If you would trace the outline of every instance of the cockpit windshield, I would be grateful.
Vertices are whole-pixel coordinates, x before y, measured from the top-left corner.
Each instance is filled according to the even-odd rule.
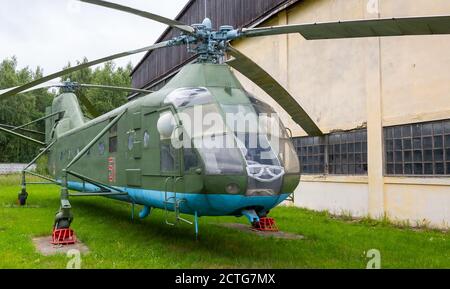
[[[259,135],[255,133],[236,132],[236,136],[238,144],[244,156],[247,163],[252,164],[275,165],[281,165],[277,157],[274,153],[267,138],[267,136],[263,135]]]
[[[260,119],[260,133],[265,133],[269,138],[270,145],[278,156],[287,174],[288,173],[300,173],[300,167],[298,157],[291,140],[287,133],[287,130],[272,107],[265,103],[253,97],[249,97],[253,106]]]
[[[207,174],[241,174],[245,166],[249,175],[254,176],[259,182],[269,182],[280,177],[286,173],[298,173],[299,167],[297,156],[283,126],[274,110],[267,104],[251,97],[249,103],[233,104],[219,104],[215,101],[209,90],[205,88],[184,88],[176,90],[167,96],[164,102],[173,104],[178,110],[178,115],[183,125],[184,132],[187,136],[184,146],[193,144],[198,151],[204,161]]]
[[[297,156],[293,148],[290,144],[290,141],[285,129],[274,110],[270,106],[263,102],[251,97],[251,103],[238,105],[220,105],[226,114],[226,121],[230,129],[234,131],[239,144],[248,164],[256,164],[276,166],[283,166],[290,172],[299,172]],[[288,160],[292,157],[293,161]]]
[[[201,156],[205,164],[206,174],[215,175],[234,175],[243,173],[244,165],[240,151],[237,147],[235,138],[226,125],[223,119],[222,114],[218,106],[213,100],[211,93],[205,88],[187,88],[183,89],[177,89],[168,96],[164,102],[171,103],[178,108],[178,115],[183,125],[183,130],[186,135],[183,145],[185,148],[189,147],[193,144]]]

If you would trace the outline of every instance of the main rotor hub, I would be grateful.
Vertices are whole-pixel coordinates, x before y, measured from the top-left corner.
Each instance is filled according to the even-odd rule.
[[[224,33],[228,33],[228,32],[233,30],[234,29],[233,26],[227,25],[222,25],[224,26],[220,26],[219,31],[223,33],[226,32]]]
[[[235,30],[233,26],[226,25],[220,26],[218,31],[212,30],[212,23],[209,18],[205,18],[201,24],[195,24],[191,26],[196,30],[193,34],[184,34],[173,39],[173,45],[177,45],[183,43],[187,45],[188,52],[194,54],[198,54],[198,61],[202,63],[220,63],[223,58],[228,47],[228,43],[239,36],[239,31]]]
[[[62,92],[67,93],[71,93],[75,92],[78,86],[78,84],[74,82],[71,81],[70,78],[69,78],[62,82],[65,85],[60,87],[62,91]]]

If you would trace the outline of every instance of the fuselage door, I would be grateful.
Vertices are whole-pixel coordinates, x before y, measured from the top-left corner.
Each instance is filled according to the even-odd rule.
[[[181,156],[182,152],[179,139],[181,136],[181,127],[172,110],[170,109],[165,109],[158,112],[159,116],[156,124],[159,135],[160,147],[160,172],[161,176],[181,176]]]
[[[181,176],[181,156],[182,152],[176,143],[174,137],[181,129],[175,117],[173,110],[169,108],[154,110],[147,113],[144,112],[143,118],[142,129],[142,172],[144,176],[163,177],[174,177]]]
[[[142,185],[142,144],[142,115],[140,109],[139,111],[131,112],[128,116],[128,125],[126,145],[127,157],[126,165],[127,165],[126,173],[127,185],[135,187],[141,187]]]

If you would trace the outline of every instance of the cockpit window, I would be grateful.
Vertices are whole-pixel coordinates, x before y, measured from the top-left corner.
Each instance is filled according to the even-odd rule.
[[[244,164],[242,160],[242,156],[236,144],[236,140],[225,124],[221,111],[216,103],[205,103],[207,104],[197,105],[180,109],[178,113],[178,116],[183,124],[183,135],[185,135],[183,147],[186,149],[192,144],[201,156],[205,166],[206,174],[213,175],[227,175],[242,174],[244,169]]]
[[[250,96],[249,99],[252,105],[255,109],[257,114],[266,113],[276,113],[274,109],[271,106],[264,102],[259,100],[256,98],[252,96]]]
[[[257,164],[268,165],[280,166],[280,163],[271,146],[268,140],[266,135],[262,134],[237,132],[236,135],[237,140],[245,159],[248,164],[253,165]]]
[[[278,154],[281,160],[284,164],[285,170],[288,173],[299,173],[300,171],[300,166],[298,158],[298,156],[290,139],[284,138],[285,139],[280,139],[280,145],[279,147]]]
[[[232,134],[221,134],[219,135],[212,135],[200,137],[194,139],[194,145],[198,150],[204,161],[207,174],[218,175],[243,174],[243,165],[240,153],[234,144],[234,138]]]
[[[181,88],[175,90],[168,95],[164,100],[164,104],[173,104],[176,108],[187,107],[205,104],[213,102],[213,98],[210,92],[205,88]]]
[[[251,104],[231,105],[221,105],[226,117],[227,124],[234,133],[248,166],[255,166],[259,165],[266,166],[283,166],[287,173],[299,173],[299,167],[298,158],[284,127],[275,111],[267,104],[253,97],[249,97]]]
[[[284,173],[298,172],[298,159],[284,128],[274,110],[267,104],[250,96],[250,102],[241,104],[219,104],[215,102],[210,92],[205,88],[184,88],[175,90],[165,99],[165,103],[170,103],[178,108],[178,116],[183,126],[183,133],[186,137],[183,145],[186,150],[193,143],[205,165],[206,174],[241,174],[246,167],[248,174],[254,175],[257,182],[269,182],[276,179],[280,181]]]
[[[266,111],[257,110],[250,104],[246,105],[222,105],[228,127],[235,133],[238,145],[242,152],[247,163],[250,164],[273,165],[280,166],[279,160],[271,144],[278,141],[278,136],[279,126],[273,114]],[[275,139],[269,141],[269,137]]]

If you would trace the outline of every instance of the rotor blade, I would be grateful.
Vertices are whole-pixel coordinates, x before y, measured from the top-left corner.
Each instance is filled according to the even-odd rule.
[[[127,87],[111,86],[105,85],[89,84],[69,83],[60,82],[56,83],[47,83],[41,84],[29,89],[25,90],[19,93],[24,93],[33,91],[46,88],[53,88],[51,87],[61,88],[70,85],[75,88],[94,88],[110,90],[119,90],[128,92],[143,93],[153,93],[154,91],[142,89],[131,88]],[[16,88],[18,87],[11,87],[13,88],[3,89],[5,90],[0,90],[0,94]]]
[[[76,84],[80,87],[85,88],[95,88],[111,90],[120,90],[129,92],[142,93],[153,93],[154,91],[149,90],[132,88],[126,87],[111,86],[105,85],[87,84]]]
[[[153,91],[141,89],[137,89],[124,87],[120,87],[104,85],[88,84],[82,84],[74,83],[75,87],[88,88],[95,88],[111,90],[119,90],[132,92],[143,93],[152,93]],[[89,100],[89,99],[82,94],[79,94],[78,97],[80,101],[86,108],[90,115],[94,117],[98,117],[100,114],[93,104]]]
[[[79,1],[88,3],[109,8],[126,12],[156,21],[178,29],[191,34],[196,31],[194,28],[190,26],[174,20],[158,15],[136,9],[118,4],[100,0],[79,0]]]
[[[301,126],[308,135],[313,135],[317,136],[323,134],[319,128],[300,105],[277,81],[258,65],[246,56],[233,47],[229,46],[228,51],[235,59],[227,62],[226,63],[240,72],[261,88],[279,104],[292,118],[295,122]]]
[[[21,128],[17,128],[16,126],[4,124],[0,124],[0,127],[3,127],[12,130],[14,129],[17,130],[29,133],[42,135],[45,136],[45,133],[39,131],[28,129]]]
[[[22,91],[19,93],[24,93],[33,91],[46,88],[49,88],[62,86],[62,83],[42,83],[44,84],[40,84],[28,89]],[[16,86],[18,87],[14,87],[6,89],[0,90],[0,96],[9,91],[11,91],[20,87],[21,86]]]
[[[11,96],[36,86],[44,83],[48,81],[73,72],[95,65],[115,59],[135,54],[160,48],[170,45],[171,40],[162,42],[146,47],[130,51],[119,53],[92,61],[81,64],[52,74],[39,79],[33,81],[21,86],[10,89],[5,92],[0,93],[0,99]]]
[[[345,38],[373,37],[396,36],[421,35],[450,34],[450,16],[432,16],[428,17],[417,17],[401,18],[381,19],[333,22],[306,24],[296,24],[280,26],[242,29],[241,37],[253,37],[295,33],[300,33],[306,40],[332,39]]]
[[[81,94],[77,95],[77,96],[80,102],[83,104],[90,115],[95,118],[101,115],[99,112],[92,103],[85,95]]]
[[[18,137],[35,143],[40,145],[42,146],[44,146],[47,145],[43,142],[32,138],[22,134],[16,132],[12,130],[7,129],[1,126],[0,127],[0,132],[4,132]]]

